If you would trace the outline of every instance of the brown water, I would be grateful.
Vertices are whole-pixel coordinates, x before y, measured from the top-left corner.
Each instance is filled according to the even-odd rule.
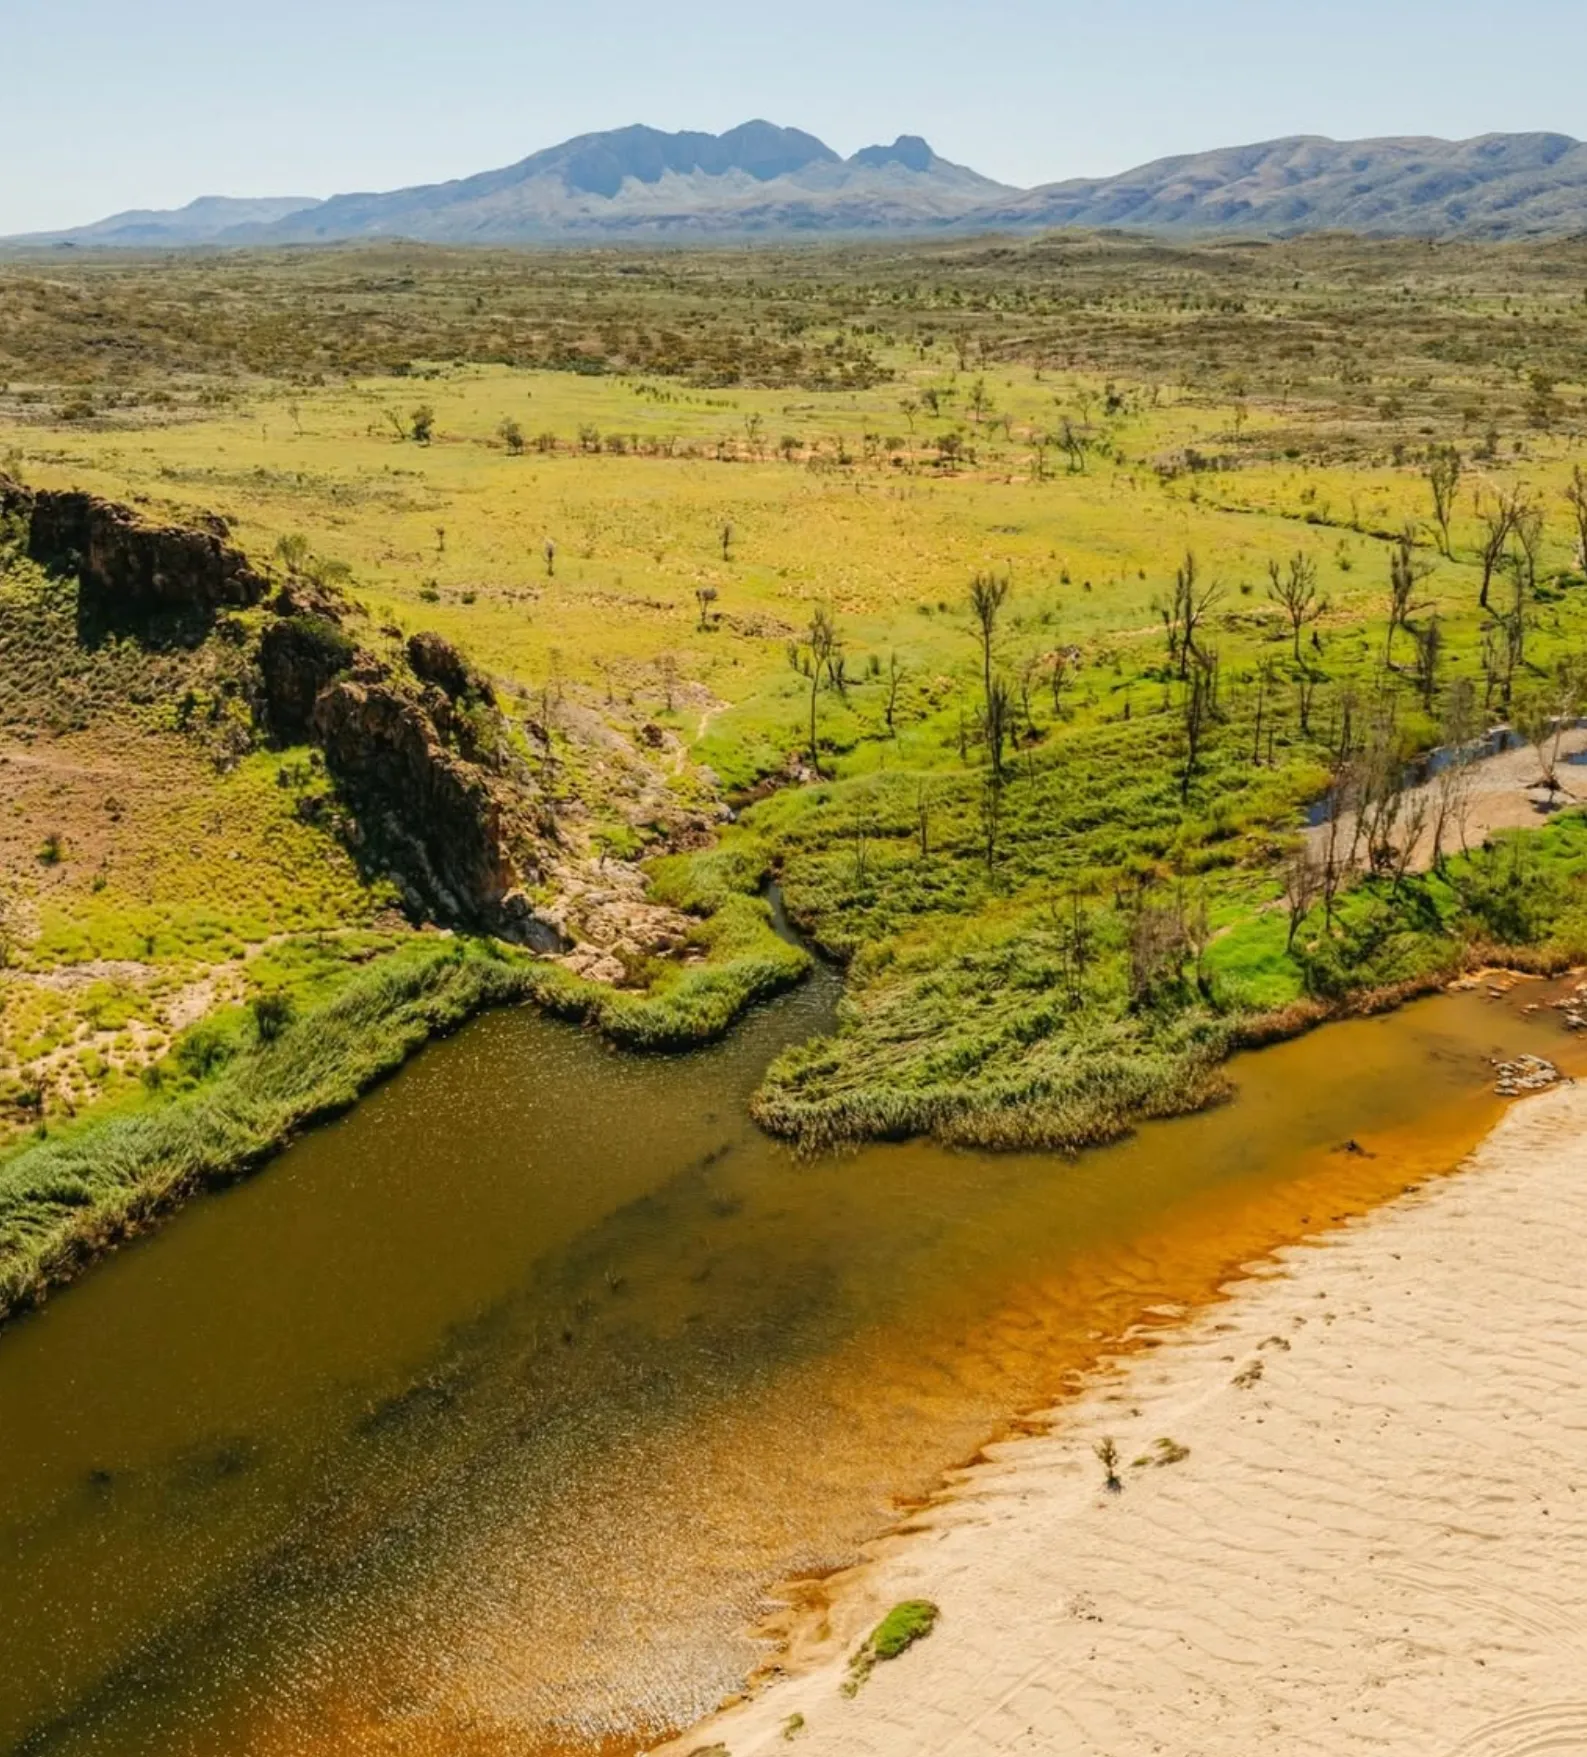
[[[770,1054],[829,1017],[834,987],[825,978],[755,1015],[726,1045],[682,1060],[631,1060],[527,1011],[491,1016],[429,1050],[346,1119],[306,1139],[249,1184],[200,1201],[0,1339],[0,1751],[176,1757],[294,1753],[507,1753],[622,1746],[708,1710],[757,1660],[749,1631],[775,1581],[836,1564],[1020,1410],[1050,1402],[1107,1341],[1211,1293],[1239,1262],[1455,1162],[1498,1115],[1486,1055],[1571,1050],[1553,1014],[1476,994],[1448,995],[1242,1058],[1237,1103],[1075,1159],[958,1154],[921,1142],[801,1164],[747,1123],[744,1104]]]

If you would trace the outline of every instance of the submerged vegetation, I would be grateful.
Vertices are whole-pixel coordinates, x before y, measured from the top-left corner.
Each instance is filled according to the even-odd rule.
[[[22,1287],[110,1190],[103,1225],[152,1198],[117,1168],[169,1129],[149,1191],[206,1177],[324,1106],[288,1076],[292,1048],[367,980],[399,1043],[415,1040],[430,1004],[397,991],[433,961],[436,1015],[528,995],[635,1048],[674,1049],[721,1032],[745,1005],[798,979],[809,960],[773,931],[759,889],[775,876],[793,920],[848,972],[836,1032],[777,1061],[754,1106],[764,1125],[809,1145],[924,1131],[976,1146],[1074,1146],[1218,1097],[1232,1048],[1431,986],[1486,958],[1550,969],[1587,954],[1587,826],[1571,808],[1575,722],[1587,708],[1586,247],[1347,241],[1190,246],[1064,234],[1046,239],[776,252],[453,252],[396,247],[182,259],[17,257],[0,265],[0,462],[36,490],[78,486],[177,525],[215,519],[290,598],[297,733],[272,733],[254,669],[266,608],[225,614],[184,644],[86,626],[74,583],[23,558],[25,531],[0,530],[0,1113],[25,1147],[3,1163],[29,1217],[7,1239]],[[425,910],[305,726],[324,677],[355,691],[402,656],[447,753],[519,788],[536,841],[522,895],[547,955],[453,956],[412,935]],[[82,1123],[94,1103],[115,1105],[97,1183]],[[1525,769],[1500,797],[1478,758],[1505,743]],[[218,1092],[250,1093],[234,1136]],[[248,1033],[232,1061],[203,1045]]]

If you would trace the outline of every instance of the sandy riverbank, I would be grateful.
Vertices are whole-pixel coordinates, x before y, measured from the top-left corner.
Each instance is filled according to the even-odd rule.
[[[968,1757],[1037,1752],[1073,1757],[1307,1757],[1518,1757],[1523,1751],[1587,1752],[1587,1180],[1587,1086],[1549,1092],[1514,1109],[1460,1170],[1319,1241],[1284,1251],[1219,1305],[1130,1358],[1057,1415],[1051,1433],[1006,1443],[859,1567],[827,1583],[797,1628],[788,1677],[665,1749],[682,1754],[721,1744],[735,1757],[782,1751],[791,1716],[796,1749],[855,1757]],[[936,1601],[942,1618],[931,1637],[875,1673],[852,1700],[840,1694],[847,1656],[890,1605],[912,1597]],[[1093,1446],[1115,1438],[1125,1487],[1108,1494]],[[1175,1463],[1142,1463],[1163,1439],[1189,1452]]]

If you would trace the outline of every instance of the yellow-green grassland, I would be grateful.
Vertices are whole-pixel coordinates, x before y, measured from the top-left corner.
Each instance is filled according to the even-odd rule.
[[[774,936],[760,889],[774,875],[794,921],[847,971],[837,1032],[775,1063],[755,1103],[762,1123],[807,1145],[924,1131],[978,1145],[1073,1146],[1214,1097],[1231,1047],[1440,981],[1479,958],[1558,967],[1587,946],[1587,822],[1542,798],[1535,829],[1486,834],[1457,778],[1430,799],[1403,786],[1413,759],[1511,725],[1556,777],[1554,733],[1586,710],[1587,247],[1350,241],[1168,247],[1113,235],[1027,241],[725,252],[450,252],[409,247],[159,258],[39,253],[0,261],[0,469],[30,491],[81,489],[166,526],[225,519],[230,541],[273,578],[335,597],[359,650],[391,662],[416,631],[440,634],[486,679],[542,842],[528,901],[563,933],[551,952],[452,937],[351,830],[315,748],[270,735],[245,675],[265,611],[242,610],[187,645],[83,637],[72,577],[29,561],[24,530],[6,532],[0,590],[0,1243],[13,1296],[102,1207],[100,1138],[121,1130],[112,1232],[148,1201],[150,1153],[168,1186],[237,1166],[325,1104],[296,1062],[235,1151],[209,1149],[225,1081],[267,1085],[305,1032],[362,1036],[330,1103],[477,1003],[533,996],[633,1044],[677,1047],[726,1028],[740,1007],[801,975],[807,959]],[[1328,795],[1359,833],[1302,842],[1306,807]],[[390,1053],[368,1051],[380,1017],[401,1015]]]

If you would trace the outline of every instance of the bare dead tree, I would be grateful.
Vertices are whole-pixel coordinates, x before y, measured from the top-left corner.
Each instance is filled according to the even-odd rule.
[[[1180,797],[1186,802],[1195,776],[1216,701],[1216,655],[1209,651],[1197,650],[1183,693],[1182,705],[1185,740],[1185,755],[1181,776]]]
[[[1323,894],[1324,886],[1322,868],[1310,845],[1304,841],[1286,857],[1282,870],[1283,891],[1288,917],[1286,952],[1291,951],[1301,925]]]
[[[1390,607],[1384,664],[1391,667],[1395,633],[1401,629],[1414,633],[1411,618],[1427,605],[1414,600],[1415,589],[1429,571],[1427,565],[1416,558],[1410,534],[1408,530],[1397,541],[1390,557]]]
[[[1077,648],[1057,648],[1049,656],[1049,681],[1054,719],[1060,718],[1062,712],[1061,695],[1071,670],[1078,667],[1079,655]]]
[[[1434,521],[1438,529],[1440,548],[1446,559],[1451,556],[1450,524],[1462,474],[1462,461],[1459,451],[1452,445],[1430,448],[1424,470],[1434,504]]]
[[[1501,490],[1496,493],[1491,501],[1479,501],[1478,514],[1483,532],[1480,548],[1482,582],[1479,597],[1479,608],[1489,609],[1489,598],[1493,580],[1506,554],[1514,527],[1518,504],[1518,492]]]
[[[987,870],[990,876],[995,870],[1003,810],[1003,785],[995,772],[988,772],[983,779],[978,798],[978,816],[981,842]]]
[[[1267,697],[1272,681],[1272,665],[1265,660],[1258,665],[1256,673],[1256,706],[1251,760],[1254,765],[1259,763]]]
[[[1573,514],[1576,526],[1576,556],[1577,568],[1587,574],[1587,474],[1579,463],[1573,467],[1572,477],[1565,491],[1565,496]]]
[[[1204,585],[1198,584],[1198,570],[1194,553],[1187,552],[1184,562],[1176,572],[1172,596],[1168,603],[1158,602],[1158,610],[1164,624],[1170,668],[1176,670],[1181,683],[1188,679],[1192,660],[1199,653],[1199,632],[1204,621],[1225,595],[1223,588],[1215,582]]]
[[[1323,836],[1320,875],[1326,922],[1331,927],[1338,895],[1356,869],[1360,833],[1361,767],[1358,753],[1351,747],[1337,753],[1331,769],[1325,804],[1327,814]]]
[[[895,721],[899,692],[908,672],[895,650],[890,652],[886,682],[887,691],[884,709],[884,717],[889,735],[896,739],[897,734]]]
[[[1298,551],[1290,560],[1286,569],[1281,570],[1277,561],[1269,561],[1268,568],[1270,578],[1269,597],[1282,608],[1291,625],[1294,658],[1297,664],[1301,661],[1301,634],[1306,625],[1319,619],[1327,608],[1326,601],[1319,596],[1317,582],[1318,573],[1316,561]]]
[[[916,828],[920,857],[924,861],[929,856],[931,810],[933,795],[930,782],[924,778],[917,780],[914,803]]]
[[[1535,596],[1537,587],[1545,520],[1542,507],[1533,502],[1518,500],[1513,526],[1515,541],[1514,564],[1518,565],[1523,576],[1527,595]]]
[[[1303,662],[1297,669],[1295,677],[1298,728],[1302,737],[1311,737],[1311,715],[1317,687],[1320,680],[1319,674]]]
[[[822,774],[817,737],[818,697],[824,675],[831,675],[835,661],[841,654],[841,639],[837,626],[825,606],[817,606],[802,640],[789,642],[790,663],[807,678],[810,688],[808,708],[808,746],[812,770],[819,778]]]
[[[1474,686],[1468,678],[1455,678],[1446,696],[1441,728],[1441,760],[1435,776],[1432,816],[1432,865],[1441,872],[1446,858],[1446,842],[1452,831],[1457,831],[1464,850],[1475,766],[1481,754],[1478,740],[1480,725]]]
[[[1574,721],[1580,699],[1578,669],[1568,662],[1557,667],[1547,682],[1518,704],[1512,719],[1515,728],[1533,749],[1538,759],[1541,784],[1547,789],[1551,804],[1561,790],[1558,770],[1564,733]]]
[[[1396,856],[1398,826],[1405,799],[1405,755],[1393,696],[1383,695],[1370,717],[1361,751],[1358,819],[1359,839],[1364,845],[1369,869],[1376,874],[1391,870]]]
[[[999,786],[1004,781],[1004,747],[1010,736],[1013,717],[1013,702],[1007,683],[998,675],[991,680],[982,719],[982,730],[992,774]]]

